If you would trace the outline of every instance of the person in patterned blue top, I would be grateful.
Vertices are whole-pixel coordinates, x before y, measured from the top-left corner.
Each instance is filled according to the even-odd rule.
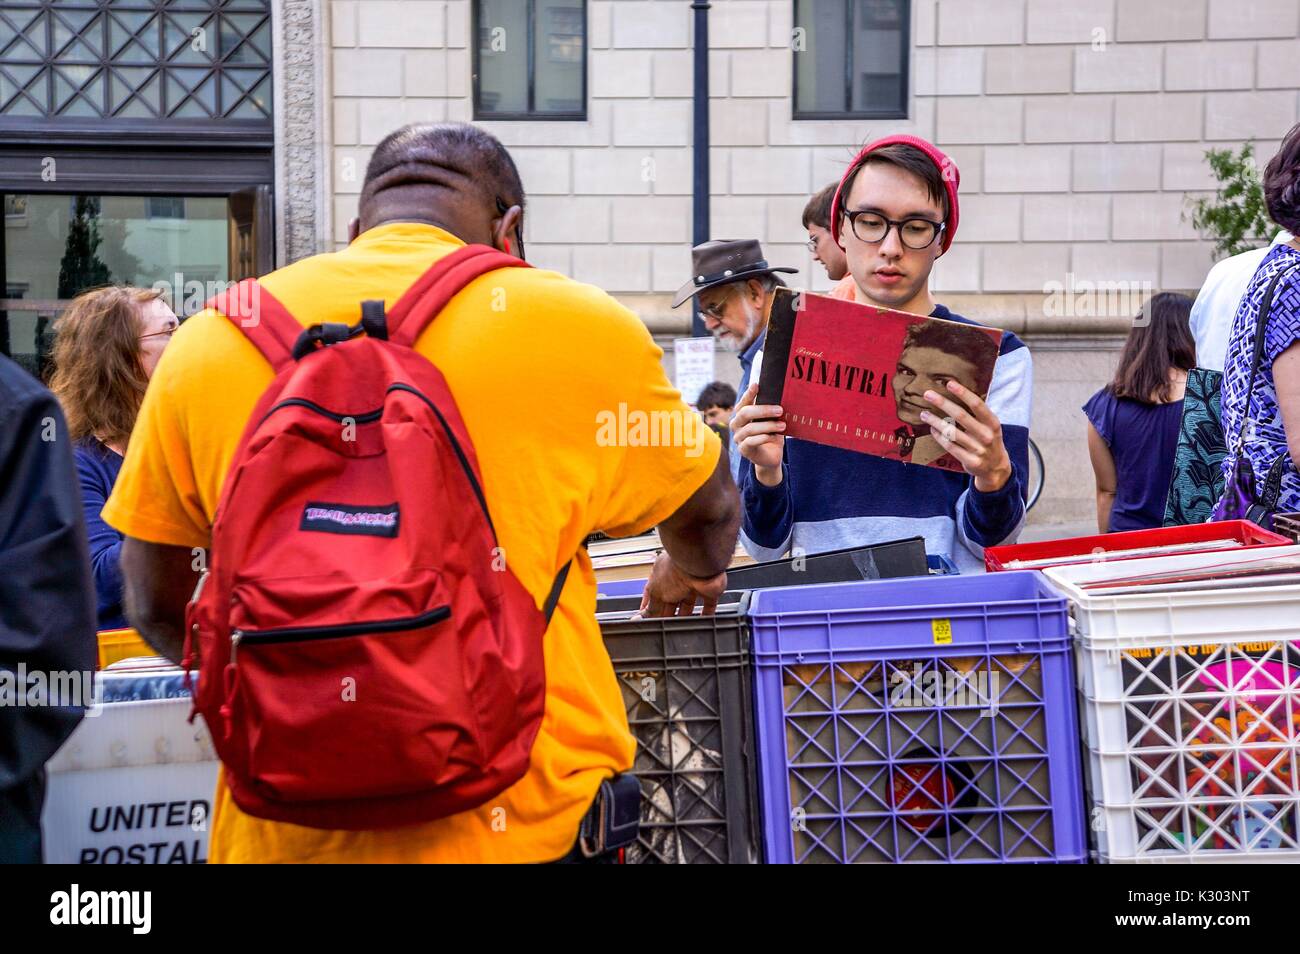
[[[1240,456],[1251,465],[1257,487],[1262,487],[1269,471],[1279,457],[1287,457],[1277,506],[1280,511],[1300,511],[1300,477],[1294,462],[1300,459],[1300,238],[1273,246],[1258,267],[1235,317],[1229,343],[1222,388],[1222,423],[1228,450],[1223,460],[1223,472],[1228,480]],[[1295,235],[1300,227],[1300,124],[1291,130],[1266,168],[1263,183],[1268,212],[1274,222]],[[1265,346],[1253,394],[1247,395],[1259,312],[1268,284],[1280,274],[1267,326],[1263,331]]]

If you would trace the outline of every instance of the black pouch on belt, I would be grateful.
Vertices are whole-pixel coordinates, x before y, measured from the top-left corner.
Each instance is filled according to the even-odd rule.
[[[591,808],[581,823],[578,842],[584,857],[593,858],[632,844],[636,840],[639,829],[641,795],[639,783],[635,776],[625,773],[603,781]]]

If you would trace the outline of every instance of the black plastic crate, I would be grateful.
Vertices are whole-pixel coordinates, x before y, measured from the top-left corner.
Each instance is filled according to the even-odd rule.
[[[747,590],[814,584],[897,578],[929,575],[924,537],[918,536],[860,547],[847,548],[737,567],[728,570],[728,587]]]
[[[642,819],[638,843],[627,851],[627,863],[758,863],[762,861],[757,794],[757,772],[752,700],[752,673],[749,656],[748,593],[728,592],[713,616],[632,620],[630,609],[598,613],[602,634],[621,685],[631,729],[638,742],[634,768],[642,787]]]

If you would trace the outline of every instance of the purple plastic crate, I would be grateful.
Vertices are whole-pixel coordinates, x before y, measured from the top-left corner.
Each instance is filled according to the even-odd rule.
[[[1087,861],[1078,727],[1066,602],[1037,572],[944,576],[755,591],[750,607],[765,853],[769,863],[1080,862]]]
[[[597,597],[621,597],[642,596],[647,580],[641,579],[639,580],[628,580],[597,582]]]

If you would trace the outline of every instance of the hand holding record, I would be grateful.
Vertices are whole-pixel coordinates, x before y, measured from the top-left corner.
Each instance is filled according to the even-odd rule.
[[[782,465],[786,424],[781,418],[784,412],[779,405],[755,405],[760,383],[752,382],[739,402],[730,424],[733,441],[743,457],[754,464],[757,480],[768,486],[778,486],[782,479]]]
[[[957,460],[974,479],[976,489],[984,493],[999,491],[1013,474],[1010,458],[1003,441],[1000,421],[979,396],[955,380],[949,380],[946,385],[951,396],[945,397],[935,391],[927,391],[924,398],[947,416],[943,418],[933,412],[921,412],[921,419],[931,427],[931,434],[942,447]]]

